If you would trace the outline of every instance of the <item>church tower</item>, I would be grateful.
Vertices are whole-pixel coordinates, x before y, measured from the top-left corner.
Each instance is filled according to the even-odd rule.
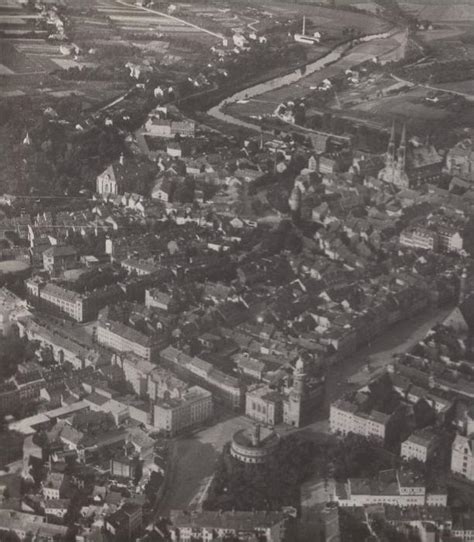
[[[398,169],[401,171],[405,171],[406,163],[406,125],[404,125],[403,128],[400,143],[397,154],[397,161]]]
[[[387,149],[386,158],[386,167],[392,167],[395,162],[395,120],[392,125],[391,133],[390,138]]]

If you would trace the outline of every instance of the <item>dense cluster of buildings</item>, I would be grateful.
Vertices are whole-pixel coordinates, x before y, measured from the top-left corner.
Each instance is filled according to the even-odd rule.
[[[20,341],[25,353],[0,385],[0,412],[8,432],[22,444],[1,456],[0,488],[7,484],[5,472],[25,481],[25,491],[4,490],[0,516],[0,530],[47,541],[76,535],[79,542],[107,540],[247,540],[295,542],[294,510],[214,511],[197,509],[172,511],[162,524],[156,519],[156,507],[170,483],[169,441],[220,421],[221,415],[244,415],[255,424],[232,434],[228,454],[241,468],[262,469],[277,455],[285,431],[291,432],[313,421],[324,407],[328,370],[402,321],[449,303],[457,305],[446,319],[407,353],[397,356],[384,375],[329,405],[329,431],[342,439],[353,433],[389,450],[403,466],[379,472],[376,478],[350,476],[333,484],[328,508],[317,511],[321,522],[306,539],[336,541],[339,509],[358,510],[368,525],[374,511],[396,529],[417,529],[427,542],[436,542],[443,533],[465,541],[474,538],[474,516],[466,510],[452,518],[446,488],[433,487],[406,466],[412,464],[430,465],[447,446],[450,454],[449,477],[462,482],[474,482],[474,378],[471,367],[474,314],[469,283],[472,279],[470,223],[474,215],[472,139],[463,139],[445,154],[409,135],[404,125],[398,138],[394,124],[385,154],[356,150],[352,135],[309,132],[308,140],[281,132],[240,142],[199,124],[165,101],[177,102],[174,88],[155,87],[156,106],[107,167],[96,176],[94,193],[72,200],[69,211],[58,206],[30,216],[5,195],[1,202],[11,208],[0,220],[1,262],[23,262],[22,274],[15,275],[25,290],[20,297],[3,287],[0,291],[0,324],[2,336]],[[232,39],[235,49],[212,47],[217,64],[250,51],[249,43],[264,47],[265,36],[237,31]],[[322,34],[307,35],[305,27],[293,37],[298,43],[318,44]],[[279,106],[277,117],[294,124],[294,109]],[[211,86],[204,73],[188,81],[195,89]],[[140,81],[144,68],[128,62],[131,78]],[[330,92],[333,84],[326,79],[318,90]],[[448,445],[442,429],[454,431]],[[384,386],[385,394],[376,393],[375,386]],[[222,67],[218,77],[229,77]]]

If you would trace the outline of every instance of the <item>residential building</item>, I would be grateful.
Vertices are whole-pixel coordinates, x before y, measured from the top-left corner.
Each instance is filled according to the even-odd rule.
[[[72,290],[57,285],[52,283],[44,283],[33,278],[25,282],[31,302],[37,301],[42,305],[52,306],[59,310],[78,322],[82,322],[89,321],[97,317],[98,311],[111,302],[119,300],[122,296],[122,292],[119,287],[113,286],[96,290],[90,293],[80,294]]]
[[[423,506],[447,506],[447,494],[443,492],[432,496],[426,492],[425,483],[409,471],[391,469],[386,471],[380,471],[377,478],[349,478],[345,484],[336,484],[336,502],[341,506],[349,507],[358,506],[365,506],[378,504],[391,505],[402,507]]]
[[[30,313],[27,307],[27,302],[16,295],[5,287],[1,287],[0,290],[0,335],[6,336],[9,335],[12,329],[12,324],[19,318],[28,316]]]
[[[225,512],[217,511],[209,511],[195,512],[180,510],[173,510],[170,515],[171,525],[170,529],[172,542],[190,542],[196,539],[210,541],[216,537],[220,538],[231,537],[241,540],[264,539],[268,542],[291,542],[294,538],[289,519],[283,512],[263,511],[229,511]]]
[[[145,306],[150,307],[157,308],[165,311],[169,311],[173,309],[175,305],[172,295],[164,292],[157,288],[147,289],[145,293]]]
[[[49,349],[55,360],[61,363],[68,362],[77,369],[85,368],[90,365],[95,365],[99,362],[100,352],[89,344],[85,344],[73,337],[68,333],[68,329],[55,324],[44,319],[29,317],[18,320],[19,333],[21,337],[26,337],[31,341],[37,340],[44,347]]]
[[[153,408],[152,425],[156,428],[165,431],[168,435],[173,436],[185,430],[198,425],[212,418],[213,414],[213,403],[212,394],[208,391],[198,386],[193,386],[181,394],[180,398],[157,398]]]
[[[452,445],[451,468],[452,472],[465,478],[471,481],[474,481],[474,435],[468,436],[463,436],[457,433]]]
[[[466,542],[474,540],[474,514],[471,508],[470,510],[463,512],[458,514],[453,522],[451,533],[452,537],[454,537],[454,540],[458,541]]]
[[[54,523],[47,523],[45,517],[7,509],[2,509],[0,512],[0,533],[13,533],[21,540],[30,539],[30,534],[34,533],[36,539],[51,542],[58,540],[66,540],[66,536],[68,532],[67,526],[52,524]]]
[[[67,481],[66,477],[63,473],[51,472],[47,475],[46,480],[43,485],[43,495],[46,500],[52,499],[57,500],[64,496],[67,489]]]
[[[121,368],[123,372],[126,381],[130,383],[135,393],[141,397],[146,396],[148,391],[148,379],[150,374],[152,373],[156,366],[149,361],[133,354],[130,351],[123,354],[115,354],[112,360],[113,364]]]
[[[418,248],[426,250],[437,251],[439,244],[439,237],[435,231],[434,231],[419,227],[409,228],[402,231],[399,238],[400,245],[412,248]]]
[[[421,462],[426,463],[427,460],[431,458],[435,451],[439,442],[437,435],[430,429],[427,428],[425,429],[416,431],[409,436],[401,445],[401,456],[405,459],[416,459]]]
[[[442,226],[437,229],[439,240],[439,246],[441,251],[448,252],[455,252],[459,253],[463,251],[463,238],[459,230],[455,228],[446,226]]]
[[[105,529],[117,540],[122,540],[131,541],[136,539],[142,527],[143,519],[143,511],[141,506],[131,502],[127,502],[115,512],[107,517],[105,521]]]
[[[77,261],[78,257],[76,249],[70,246],[64,245],[54,245],[47,249],[43,253],[43,266],[45,270],[52,274],[56,274],[68,269],[71,269],[77,266]]]
[[[455,175],[468,181],[474,181],[474,139],[470,138],[466,138],[458,143],[448,151],[446,158],[446,169],[451,175]]]
[[[133,480],[139,471],[140,463],[137,457],[128,457],[122,454],[120,454],[110,459],[110,475],[117,478],[129,480]]]
[[[359,410],[357,405],[341,399],[331,404],[330,409],[330,416],[329,423],[331,432],[346,435],[349,433],[353,433],[368,437],[373,437],[383,441],[385,439],[390,416],[374,410],[368,413]]]
[[[50,499],[45,501],[44,506],[44,511],[46,516],[52,516],[59,519],[63,519],[67,513],[69,509],[70,503],[70,499]]]
[[[190,386],[186,383],[175,376],[171,371],[159,366],[155,366],[153,370],[148,374],[147,391],[148,396],[151,401],[154,402],[158,399],[165,399],[169,398],[174,399],[180,399]]]
[[[149,135],[157,137],[172,138],[176,135],[179,135],[183,137],[194,137],[195,133],[195,122],[190,120],[176,121],[161,119],[153,116],[149,118],[145,124],[145,128]]]
[[[127,270],[128,273],[133,273],[138,276],[151,275],[159,270],[158,265],[154,262],[150,260],[146,260],[134,258],[128,258],[120,262],[121,267]]]
[[[160,344],[159,338],[148,336],[135,329],[120,322],[103,318],[99,318],[97,328],[97,339],[98,343],[106,347],[119,352],[131,352],[149,361],[156,359]]]

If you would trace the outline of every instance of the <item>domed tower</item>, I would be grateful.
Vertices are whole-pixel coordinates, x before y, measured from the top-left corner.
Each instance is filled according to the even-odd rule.
[[[306,378],[306,368],[305,363],[302,357],[300,356],[297,361],[295,367],[293,375],[293,385],[292,392],[297,395],[301,397],[305,394]]]
[[[306,396],[306,367],[303,358],[300,356],[297,361],[293,373],[293,381],[291,389],[284,403],[284,422],[295,427],[299,427],[303,424],[304,403]]]

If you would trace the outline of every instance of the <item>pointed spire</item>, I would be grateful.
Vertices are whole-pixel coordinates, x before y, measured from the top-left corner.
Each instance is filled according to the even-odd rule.
[[[387,149],[387,159],[386,164],[388,165],[392,165],[395,160],[395,121],[393,121],[390,138]]]
[[[406,147],[406,124],[403,125],[403,126],[401,138],[400,143],[400,147]]]
[[[403,126],[401,138],[400,143],[398,150],[398,167],[401,171],[405,171],[406,159],[406,124],[403,125]]]
[[[23,144],[26,145],[30,145],[31,143],[31,139],[28,132],[27,131],[25,138],[23,140]]]

